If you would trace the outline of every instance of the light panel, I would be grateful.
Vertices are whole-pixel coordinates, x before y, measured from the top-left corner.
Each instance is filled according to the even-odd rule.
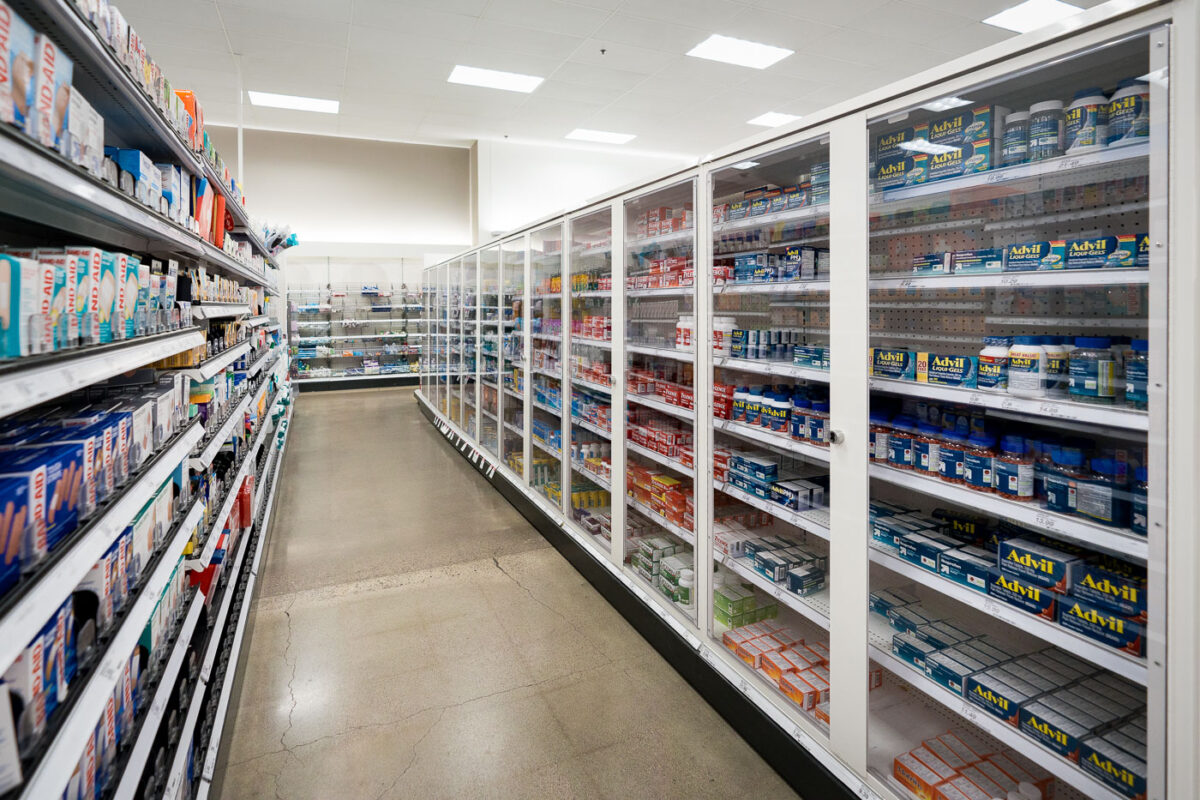
[[[798,115],[793,115],[777,112],[767,112],[747,121],[748,124],[757,125],[765,127],[776,127],[800,120],[802,117]]]
[[[618,133],[612,132],[577,128],[567,134],[565,138],[569,139],[610,144],[625,144],[637,137],[633,134]]]
[[[531,93],[545,80],[541,77],[460,65],[456,65],[447,80],[451,83],[497,89],[508,91],[524,93]]]
[[[255,91],[247,91],[251,104],[258,106],[324,113],[335,114],[339,112],[340,103],[336,100],[323,99]]]
[[[1026,33],[1051,24],[1083,11],[1083,9],[1060,0],[1026,0],[1024,2],[984,19],[983,23],[1019,33]]]
[[[725,36],[714,34],[688,52],[687,55],[700,58],[759,69],[764,69],[793,54],[793,50]]]

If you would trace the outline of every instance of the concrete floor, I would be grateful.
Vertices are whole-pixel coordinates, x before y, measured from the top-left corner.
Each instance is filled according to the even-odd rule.
[[[214,797],[301,800],[308,798],[654,798],[795,797],[794,793],[554,549],[437,434],[416,408],[411,388],[301,394],[297,402],[265,562],[251,616],[234,718],[227,731],[214,782]]]

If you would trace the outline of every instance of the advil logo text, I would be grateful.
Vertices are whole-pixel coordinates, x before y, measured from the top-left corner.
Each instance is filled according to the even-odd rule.
[[[996,706],[1007,713],[1009,706],[1009,702],[1006,698],[996,695],[990,690],[985,690],[981,685],[976,685],[973,690],[974,694],[985,700],[991,705]]]
[[[1080,585],[1113,597],[1119,598],[1135,605],[1139,603],[1140,592],[1136,586],[1115,584],[1106,578],[1099,581],[1095,580],[1092,575],[1088,574],[1080,581]]]
[[[903,174],[906,170],[906,164],[902,161],[894,164],[882,166],[878,171],[878,177],[882,178],[889,177],[900,174]]]
[[[963,153],[961,149],[957,149],[946,153],[940,153],[931,155],[931,162],[932,166],[939,166],[956,162],[962,160]]]
[[[1014,562],[1031,569],[1048,574],[1053,574],[1054,570],[1054,564],[1050,559],[1042,558],[1036,558],[1028,553],[1020,555],[1014,550],[1008,554],[1007,560]]]
[[[1102,758],[1098,753],[1092,752],[1088,757],[1088,762],[1092,764],[1103,772],[1113,777],[1126,785],[1133,786],[1135,781],[1136,776],[1128,770],[1117,766],[1109,759]]]
[[[1046,737],[1054,740],[1064,746],[1068,744],[1067,736],[1064,732],[1049,724],[1031,716],[1027,721],[1027,725],[1041,734]]]
[[[1085,612],[1078,603],[1072,605],[1068,612],[1071,616],[1079,618],[1093,625],[1105,628],[1119,634],[1124,633],[1124,620],[1118,617],[1101,613],[1093,609]]]
[[[998,584],[1007,590],[1016,594],[1027,598],[1036,602],[1040,601],[1040,591],[1037,587],[1024,585],[1015,580],[1010,580],[1002,574],[997,577]]]

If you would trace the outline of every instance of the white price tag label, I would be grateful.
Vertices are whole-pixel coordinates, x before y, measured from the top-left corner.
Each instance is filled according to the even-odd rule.
[[[1058,522],[1056,518],[1050,515],[1042,513],[1038,513],[1035,517],[1035,523],[1039,526],[1051,530],[1055,530]]]
[[[961,716],[974,723],[979,722],[979,709],[971,703],[963,703],[960,709]]]
[[[1016,287],[1024,285],[1024,283],[1020,277],[1013,275],[1006,276],[1001,276],[999,285],[1011,287]]]
[[[988,184],[995,184],[1004,182],[1010,179],[1011,176],[1002,172],[993,172],[988,174],[986,182]]]

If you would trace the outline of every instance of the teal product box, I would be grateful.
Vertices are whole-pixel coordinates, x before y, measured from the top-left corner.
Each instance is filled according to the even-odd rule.
[[[1000,248],[990,248],[986,249],[953,251],[950,258],[952,271],[956,274],[988,274],[999,273],[1004,270],[1004,250]]]
[[[1147,768],[1144,758],[1140,758],[1113,743],[1111,734],[1100,737],[1090,737],[1082,740],[1079,749],[1079,764],[1083,771],[1097,778],[1107,786],[1129,798],[1145,798],[1147,794]]]
[[[1009,245],[1005,250],[1004,263],[1004,272],[1017,272],[1065,269],[1066,263],[1066,240],[1052,240],[1050,241],[1032,242]]]
[[[895,156],[907,154],[909,150],[903,145],[910,145],[918,140],[928,140],[930,133],[929,125],[923,123],[897,129],[877,136],[875,140],[875,157],[877,164],[880,160]],[[826,183],[828,174],[826,169]]]
[[[966,642],[973,638],[972,634],[950,623],[943,621],[939,621],[918,629],[914,633],[919,639],[935,647],[939,650],[957,646]]]
[[[1042,543],[1030,538],[1011,538],[1000,543],[998,564],[1003,571],[1018,575],[1029,581],[1061,594],[1066,594],[1071,586],[1070,580],[1072,566],[1081,560],[1079,556]]]
[[[928,275],[949,274],[951,270],[950,253],[936,253],[913,257],[913,274],[920,275]]]
[[[751,455],[735,455],[730,460],[730,468],[761,481],[773,481],[779,478],[779,465],[776,461]]]
[[[763,483],[746,474],[736,473],[731,470],[728,475],[728,482],[737,488],[761,499],[767,500],[771,500],[771,488],[769,483]]]
[[[828,347],[814,345],[793,345],[793,365],[826,370],[830,368]]]
[[[1020,731],[1048,749],[1069,760],[1077,760],[1082,739],[1091,732],[1090,728],[1058,712],[1042,702],[1035,702],[1024,706],[1019,710],[1018,725]]]
[[[29,355],[36,351],[33,334],[29,323],[31,317],[40,311],[41,288],[39,284],[43,271],[37,261],[0,254],[0,312],[0,357],[13,358]]]
[[[956,583],[986,594],[991,575],[995,567],[995,555],[977,547],[967,546],[956,549],[948,550],[939,555],[938,573],[943,577]]]
[[[790,210],[807,206],[810,202],[811,191],[811,187],[809,183],[799,185],[784,187],[783,192],[785,204],[785,209]]]
[[[962,146],[948,152],[931,154],[928,156],[926,181],[933,181],[989,171],[992,163],[992,143],[988,141],[974,143],[964,143]]]
[[[73,61],[54,42],[46,33],[37,33],[34,38],[33,69],[33,95],[29,114],[26,119],[25,132],[46,147],[55,149],[65,155],[67,151],[70,100],[73,72]]]
[[[1071,595],[1093,605],[1111,611],[1135,622],[1145,623],[1147,610],[1146,578],[1144,569],[1114,561],[1107,565],[1122,568],[1120,572],[1106,568],[1104,564],[1081,561],[1071,564],[1070,575]]]
[[[968,677],[985,668],[981,664],[951,649],[937,652],[926,657],[925,674],[929,679],[961,696],[964,694],[964,686]]]
[[[750,203],[744,200],[736,200],[729,203],[728,219],[732,220],[743,219],[747,217],[749,211]]]
[[[1135,656],[1145,657],[1145,630],[1143,625],[1075,597],[1063,599],[1060,604],[1059,623],[1062,627],[1082,634],[1102,643]]]
[[[983,672],[972,675],[966,680],[965,691],[966,697],[973,703],[983,708],[993,715],[1013,725],[1018,724],[1020,707],[1036,698],[1036,690],[1023,686],[1002,672],[1003,667],[995,667]]]
[[[787,202],[785,193],[786,189],[777,189],[769,189],[766,194],[767,206],[767,213],[776,213],[785,210],[787,206]]]
[[[894,629],[900,632],[913,632],[922,626],[938,621],[938,619],[925,611],[923,607],[918,604],[911,604],[903,606],[890,608],[887,614],[889,621]]]
[[[988,588],[989,596],[996,598],[1027,612],[1051,621],[1055,620],[1059,595],[1044,586],[1028,581],[1020,576],[1000,570],[994,570],[989,577]]]
[[[914,380],[916,375],[916,354],[911,351],[879,348],[871,348],[871,376],[903,380]]]
[[[981,106],[970,109],[963,109],[928,122],[928,141],[933,144],[957,147],[967,144],[998,141],[1003,138],[1004,119],[1011,109],[995,106]]]
[[[1067,269],[1115,268],[1135,266],[1137,258],[1137,244],[1135,235],[1124,235],[1120,236],[1104,236],[1091,238],[1068,240],[1066,244],[1065,265]]]
[[[811,192],[811,205],[825,205],[829,203],[829,186],[827,183],[823,185],[813,185]]]
[[[905,632],[894,634],[892,642],[892,651],[893,655],[923,672],[925,670],[926,658],[936,652],[937,648],[921,640],[912,633]]]
[[[768,213],[770,206],[770,199],[764,194],[763,196],[755,197],[750,200],[749,216],[752,217],[764,215]]]
[[[962,388],[976,388],[978,384],[978,357],[921,352],[917,354],[915,378],[917,382],[933,385],[951,386]]]
[[[917,603],[919,598],[904,589],[892,589],[871,592],[869,597],[870,610],[884,617],[889,617],[889,611],[894,608],[899,608]]]
[[[899,550],[901,538],[910,534],[918,533],[923,529],[911,522],[893,517],[879,517],[872,524],[872,540],[878,544],[893,550]]]
[[[883,190],[923,184],[929,179],[929,154],[918,153],[910,155],[895,155],[876,160],[874,176],[874,186],[876,190]],[[814,205],[818,201],[814,195]]]
[[[140,258],[131,255],[119,254],[118,259],[119,264],[123,259],[123,284],[120,294],[120,305],[123,319],[122,328],[124,332],[124,338],[133,338],[136,334],[136,320],[139,307],[139,302],[143,296],[140,285]]]
[[[118,275],[118,253],[103,252],[100,267],[100,280],[97,290],[100,343],[112,343],[120,320],[119,293],[123,284]]]
[[[810,173],[810,183],[812,187],[822,186],[827,187],[830,182],[830,165],[828,161],[816,162],[811,166]]]
[[[939,556],[952,547],[922,533],[909,533],[896,538],[900,558],[923,568],[931,572],[937,572]]]

